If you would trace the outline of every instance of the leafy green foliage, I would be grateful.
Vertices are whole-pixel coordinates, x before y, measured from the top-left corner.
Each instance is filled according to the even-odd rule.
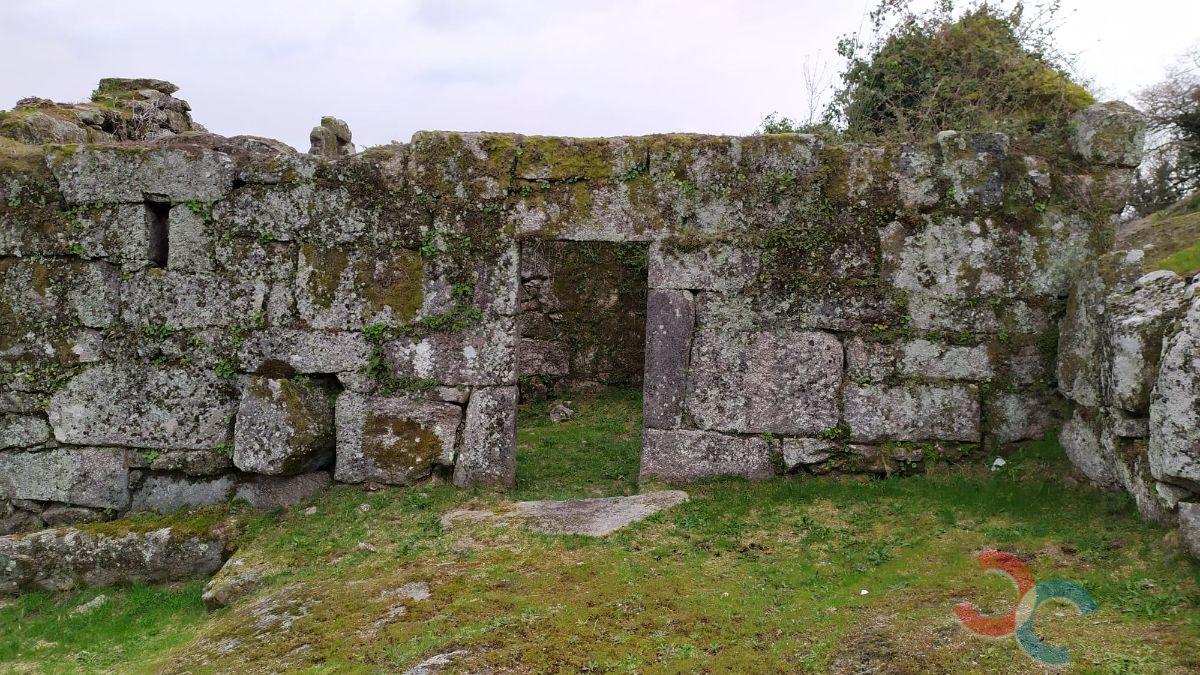
[[[1042,11],[1031,19],[1025,15],[1025,2],[1017,1],[1009,11],[989,2],[973,1],[960,15],[952,0],[943,0],[932,11],[916,12],[910,9],[910,0],[882,0],[871,14],[875,40],[866,46],[855,37],[842,37],[837,52],[849,61],[827,115],[853,140],[881,137],[922,138],[944,129],[995,130],[1016,134],[1037,133],[1049,128],[1061,128],[1070,114],[1094,101],[1086,89],[1069,78],[1066,61],[1053,47],[1052,35],[1056,2],[1037,8]]]

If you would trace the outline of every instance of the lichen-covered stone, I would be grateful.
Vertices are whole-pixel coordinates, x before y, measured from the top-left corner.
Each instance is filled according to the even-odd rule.
[[[257,509],[266,510],[289,507],[312,498],[326,488],[331,482],[330,474],[326,470],[291,476],[256,476],[242,481],[237,485],[233,498],[247,503]]]
[[[337,444],[334,478],[339,481],[356,483],[365,481],[407,485],[429,476],[435,466],[449,466],[454,464],[459,425],[463,415],[462,408],[457,405],[426,400],[412,396],[367,396],[347,391],[339,395],[336,406]]]
[[[645,426],[649,428],[676,428],[680,426],[690,357],[691,341],[695,318],[694,298],[690,292],[677,290],[652,290],[648,295],[646,326],[646,347],[643,414]]]
[[[193,368],[125,363],[101,363],[80,373],[54,394],[46,409],[56,439],[63,443],[175,449],[212,449],[228,441],[231,421],[237,403],[235,388],[214,373]]]
[[[840,340],[828,333],[780,330],[759,332],[701,330],[693,339],[685,406],[687,413],[699,428],[749,433],[815,434],[834,426],[838,419],[836,392],[842,373],[843,352]]]
[[[156,268],[140,271],[121,283],[122,306],[121,317],[125,323],[135,326],[170,326],[177,329],[238,325],[252,325],[263,308],[261,295],[256,294],[253,282],[246,280],[235,281],[222,276]]]
[[[1150,404],[1151,391],[1156,380],[1164,333],[1185,307],[1185,282],[1172,272],[1158,271],[1139,278],[1128,293],[1114,292],[1105,299],[1101,350],[1105,366],[1101,371],[1101,385],[1104,402],[1137,414],[1145,414]]]
[[[1059,334],[1056,372],[1059,388],[1065,396],[1084,406],[1095,407],[1101,405],[1101,348],[1105,327],[1103,311],[1108,294],[1115,289],[1129,288],[1142,274],[1144,254],[1140,251],[1110,253],[1087,264],[1081,271],[1066,307]]]
[[[75,324],[93,328],[106,328],[118,319],[120,281],[117,269],[105,262],[74,259],[65,261],[46,258],[24,258],[0,263],[0,317],[10,316],[28,325],[47,323],[64,325]]]
[[[1053,390],[1046,388],[1034,388],[1013,392],[1001,391],[988,393],[984,398],[983,413],[986,423],[986,431],[1000,443],[1012,443],[1020,441],[1040,439],[1061,426],[1063,419],[1063,401]]]
[[[860,442],[942,440],[973,442],[980,440],[980,410],[977,388],[973,385],[937,385],[915,384],[896,386],[847,384],[843,390],[843,416],[851,431],[851,439]]]
[[[243,471],[269,475],[293,475],[320,468],[334,456],[334,423],[333,408],[328,392],[311,381],[256,376],[250,378],[244,389],[234,428],[234,464]]]
[[[488,386],[516,384],[516,344],[513,319],[507,318],[470,326],[460,332],[436,333],[420,338],[403,338],[385,343],[384,348],[386,362],[397,376],[428,379],[449,385],[467,385]]]
[[[133,582],[156,583],[209,575],[220,568],[226,556],[226,536],[220,532],[194,533],[167,527],[147,532],[132,531],[122,534],[94,533],[88,530],[67,527],[30,534],[0,537],[0,560],[7,561],[0,569],[0,594],[34,590],[67,591],[86,586],[102,586]]]
[[[985,345],[967,346],[948,345],[922,339],[903,342],[899,348],[897,363],[898,373],[902,376],[934,379],[979,380],[989,377],[992,373],[988,350]]]
[[[739,436],[707,431],[685,430],[663,430],[646,428],[643,434],[643,443],[639,476],[642,481],[655,480],[680,483],[721,476],[737,476],[752,479],[763,479],[774,475],[774,456],[778,450],[778,442],[767,440],[760,436]]]
[[[362,250],[349,252],[343,247],[323,247],[304,243],[300,248],[297,266],[295,296],[298,315],[307,326],[314,329],[359,329],[372,324],[401,325],[413,318],[423,305],[422,260],[416,252],[403,249]]]
[[[978,219],[966,220],[956,217],[947,217],[938,222],[928,222],[919,230],[906,235],[895,253],[895,268],[886,270],[885,275],[898,288],[940,299],[984,296],[1012,292],[1014,267],[1005,259],[1007,234],[992,222]]]
[[[251,334],[243,342],[238,352],[239,362],[244,370],[255,373],[289,371],[301,374],[338,373],[361,370],[367,366],[371,349],[365,337],[359,332],[335,331],[310,331],[299,329],[269,328]]]
[[[474,389],[468,402],[460,450],[454,465],[453,483],[460,487],[480,486],[511,487],[515,481],[516,419],[517,387],[487,387]]]
[[[168,269],[192,272],[211,272],[213,268],[214,245],[212,229],[205,219],[201,210],[187,204],[180,204],[170,208],[168,219],[168,250],[167,265]]]
[[[1164,341],[1159,371],[1149,408],[1150,434],[1148,455],[1152,474],[1156,480],[1183,486],[1200,493],[1200,299],[1193,299],[1177,331]]]
[[[518,521],[526,529],[547,534],[568,534],[597,537],[608,535],[632,523],[646,518],[660,511],[671,508],[686,501],[688,497],[687,493],[677,490],[663,490],[635,495],[585,499],[524,501],[515,503],[508,517]]]
[[[123,509],[129,505],[128,471],[123,450],[111,448],[79,447],[61,447],[37,452],[0,452],[0,498],[50,501],[99,508]]]
[[[1137,167],[1141,161],[1146,133],[1147,119],[1133,107],[1123,102],[1112,101],[1093,104],[1075,114],[1071,120],[1071,148],[1078,156],[1087,161],[1120,166]]]
[[[937,142],[942,156],[941,175],[949,184],[946,196],[959,206],[965,206],[973,201],[984,206],[993,206],[999,204],[1003,196],[1004,185],[999,163],[1007,156],[1009,139],[1006,135],[998,133],[970,133],[949,130],[938,133]]]
[[[792,472],[801,467],[822,463],[832,457],[841,449],[833,442],[825,439],[815,438],[784,438],[782,442],[782,450],[783,464],[786,471]]]
[[[46,161],[68,203],[75,204],[138,202],[149,200],[179,203],[191,201],[212,202],[220,200],[232,187],[234,175],[233,161],[226,155],[202,149],[188,150],[165,148],[85,146],[77,148],[68,146],[48,152]]]
[[[163,514],[169,514],[180,510],[218,504],[231,500],[237,483],[232,475],[226,475],[215,477],[194,477],[171,473],[153,473],[139,477],[131,494],[130,512],[151,511]]]
[[[756,283],[759,267],[758,251],[728,244],[714,244],[699,248],[684,248],[662,244],[656,244],[651,247],[648,258],[649,286],[653,289],[672,289],[730,291],[745,289]]]
[[[50,433],[49,427],[43,417],[28,415],[0,414],[0,449],[17,448],[24,448],[38,445],[48,440]]]
[[[1184,548],[1193,558],[1200,560],[1200,502],[1181,502],[1178,507],[1178,524],[1180,531],[1180,538]]]
[[[128,467],[136,469],[149,469],[162,472],[178,472],[191,476],[213,476],[233,470],[233,462],[226,450],[215,449],[213,450],[189,450],[147,451],[143,452],[131,451],[127,454]]]
[[[1102,442],[1103,429],[1100,411],[1080,406],[1076,408],[1073,415],[1064,425],[1060,433],[1059,440],[1071,462],[1092,481],[1101,486],[1110,489],[1115,489],[1121,486],[1120,478],[1115,468],[1120,459],[1113,454],[1111,446]]]
[[[342,120],[332,117],[322,117],[319,125],[310,132],[310,145],[309,154],[334,159],[355,154],[355,148],[352,142],[352,135],[348,125]]]

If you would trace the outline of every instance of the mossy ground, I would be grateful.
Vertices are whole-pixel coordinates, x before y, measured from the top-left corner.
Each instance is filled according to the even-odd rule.
[[[1077,484],[1057,444],[1045,441],[1024,448],[997,474],[982,466],[936,467],[929,475],[887,479],[797,477],[754,483],[726,479],[688,487],[692,501],[602,539],[540,535],[478,523],[443,531],[438,517],[453,506],[501,506],[508,497],[435,485],[370,491],[339,485],[312,502],[318,513],[304,516],[305,505],[266,515],[233,510],[242,528],[240,556],[277,569],[263,589],[229,608],[205,615],[198,583],[26,595],[0,608],[0,671],[224,671],[397,672],[435,653],[466,650],[455,669],[507,672],[1036,672],[1014,641],[977,639],[957,625],[951,611],[963,599],[995,613],[1011,608],[1013,592],[1005,580],[981,575],[972,554],[990,546],[1021,555],[1039,580],[1066,578],[1083,584],[1100,603],[1097,612],[1081,618],[1071,608],[1046,606],[1035,623],[1042,639],[1070,647],[1075,672],[1197,672],[1200,660],[1200,568],[1183,557],[1168,531],[1142,524],[1127,498]],[[577,402],[579,417],[559,425],[546,421],[544,405],[521,412],[516,499],[630,493],[636,485],[640,401],[636,394],[617,393]],[[428,583],[432,595],[423,601],[399,600],[387,593],[414,580]],[[87,615],[70,614],[101,591],[112,603]]]
[[[1186,278],[1200,272],[1200,192],[1167,208],[1128,225],[1119,233],[1116,249],[1144,248],[1147,270],[1171,270]]]

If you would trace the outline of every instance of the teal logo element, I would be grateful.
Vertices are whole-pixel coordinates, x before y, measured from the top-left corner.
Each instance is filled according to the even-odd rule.
[[[1097,609],[1097,603],[1083,587],[1073,582],[1061,580],[1053,580],[1034,584],[1033,575],[1021,560],[1012,554],[986,549],[975,556],[986,573],[997,573],[1007,576],[1015,585],[1018,595],[1017,606],[1009,613],[997,616],[985,616],[978,613],[969,602],[960,603],[955,609],[956,616],[963,625],[976,634],[986,637],[998,638],[1014,634],[1021,649],[1032,658],[1048,665],[1062,665],[1070,663],[1069,650],[1064,647],[1043,643],[1036,634],[1033,625],[1037,610],[1044,603],[1055,600],[1072,604],[1083,616]]]

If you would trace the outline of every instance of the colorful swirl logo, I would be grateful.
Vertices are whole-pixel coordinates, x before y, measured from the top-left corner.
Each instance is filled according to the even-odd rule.
[[[1071,662],[1067,648],[1045,643],[1038,638],[1034,630],[1034,618],[1039,607],[1052,599],[1071,603],[1083,616],[1095,610],[1098,604],[1084,588],[1073,582],[1058,580],[1035,583],[1033,576],[1024,563],[1013,554],[987,549],[976,556],[985,573],[1003,574],[1014,582],[1018,594],[1016,606],[1011,612],[998,616],[983,616],[967,601],[956,606],[954,611],[960,622],[970,630],[984,637],[999,638],[1014,634],[1021,649],[1033,659],[1049,665],[1063,665]]]

